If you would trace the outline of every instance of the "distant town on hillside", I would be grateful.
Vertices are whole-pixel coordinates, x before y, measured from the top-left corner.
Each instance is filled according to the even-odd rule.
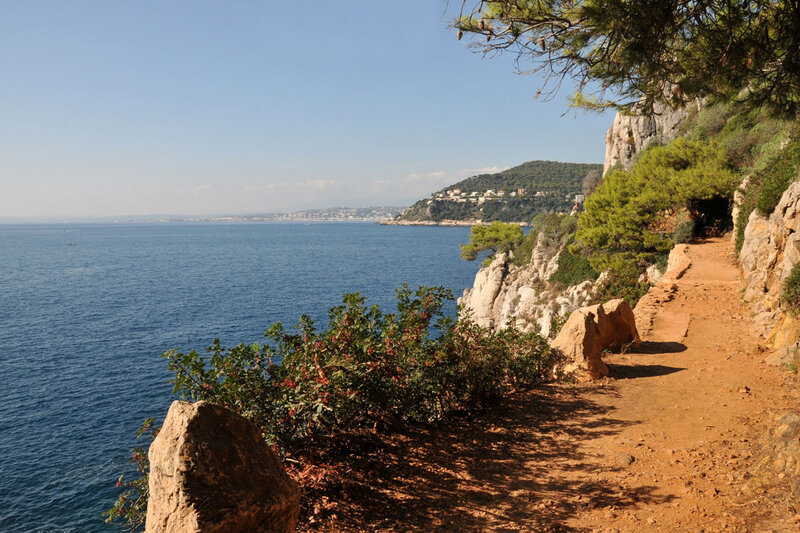
[[[393,221],[399,223],[432,223],[449,221],[472,222],[483,221],[528,222],[536,215],[543,212],[570,212],[577,199],[581,199],[582,184],[587,175],[602,173],[602,164],[587,164],[546,161],[531,161],[498,173],[474,176],[433,193],[427,198],[420,200],[397,216]]]

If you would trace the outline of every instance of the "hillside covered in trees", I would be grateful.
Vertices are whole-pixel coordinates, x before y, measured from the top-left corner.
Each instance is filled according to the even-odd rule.
[[[571,210],[576,195],[581,193],[584,180],[589,176],[599,176],[602,171],[602,164],[567,163],[551,161],[531,161],[495,174],[485,174],[473,176],[433,193],[430,197],[417,202],[394,219],[399,222],[437,222],[445,220],[468,221],[480,221],[528,222],[540,212],[565,212]]]

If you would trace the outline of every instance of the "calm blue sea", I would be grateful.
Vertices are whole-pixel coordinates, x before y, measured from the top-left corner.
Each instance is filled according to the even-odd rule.
[[[226,345],[257,341],[272,321],[293,325],[303,312],[324,324],[327,312],[346,292],[359,291],[372,303],[394,308],[394,289],[403,283],[448,286],[457,297],[472,281],[478,265],[459,260],[457,243],[467,242],[468,228],[395,227],[372,224],[172,224],[0,226],[0,532],[87,532],[116,530],[101,521],[101,512],[111,506],[118,492],[114,485],[134,444],[133,433],[146,416],[163,417],[172,399],[165,362],[157,356],[173,347],[204,349],[216,336]]]

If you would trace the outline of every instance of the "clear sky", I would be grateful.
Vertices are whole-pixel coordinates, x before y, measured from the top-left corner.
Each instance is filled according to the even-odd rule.
[[[483,58],[467,49],[447,26],[458,0],[445,12],[445,0],[353,0],[301,2],[243,1],[16,1],[3,2],[0,32],[0,218],[275,212],[334,206],[403,205],[466,176],[538,159],[602,163],[605,133],[613,116],[567,112],[566,91],[548,103],[534,98],[539,80],[515,73],[511,57]]]

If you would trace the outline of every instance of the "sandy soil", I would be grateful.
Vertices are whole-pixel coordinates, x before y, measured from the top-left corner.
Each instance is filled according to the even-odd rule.
[[[633,353],[607,357],[613,377],[594,384],[550,386],[519,395],[477,419],[458,421],[434,428],[413,429],[385,441],[366,436],[351,443],[351,461],[334,491],[316,502],[312,522],[301,525],[301,529],[340,531],[539,531],[632,532],[800,531],[800,504],[787,499],[778,481],[772,490],[751,489],[746,480],[760,434],[782,414],[799,406],[797,380],[790,372],[763,364],[762,341],[750,327],[748,311],[741,305],[737,271],[727,237],[689,246],[691,265],[669,300],[660,302],[642,348]]]

